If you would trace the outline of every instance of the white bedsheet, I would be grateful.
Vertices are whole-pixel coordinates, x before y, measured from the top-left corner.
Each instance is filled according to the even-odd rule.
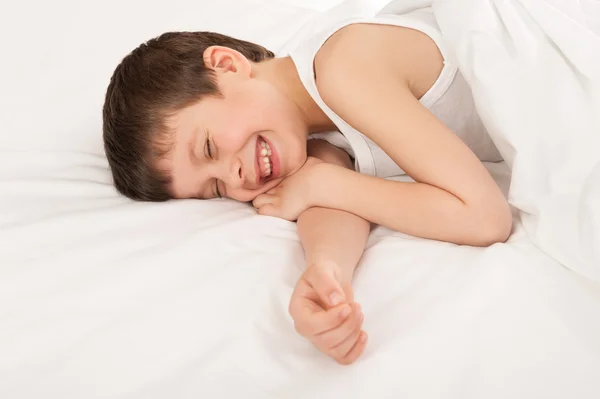
[[[133,203],[115,194],[101,149],[99,113],[107,80],[119,57],[143,39],[167,29],[213,29],[244,36],[275,48],[282,45],[316,13],[293,5],[293,1],[256,0],[211,2],[184,0],[164,2],[102,2],[87,8],[73,0],[21,6],[11,13],[1,13],[0,30],[6,40],[0,72],[0,244],[0,398],[20,399],[41,398],[308,398],[597,398],[600,394],[600,286],[538,248],[515,208],[515,231],[508,243],[481,250],[413,238],[378,227],[373,233],[355,280],[356,299],[363,305],[369,344],[361,360],[349,367],[337,366],[295,333],[287,310],[288,299],[303,268],[303,256],[293,223],[256,215],[249,206],[226,201],[179,201],[162,204]],[[510,184],[507,166],[487,165],[507,192]],[[558,239],[556,253],[563,253]]]

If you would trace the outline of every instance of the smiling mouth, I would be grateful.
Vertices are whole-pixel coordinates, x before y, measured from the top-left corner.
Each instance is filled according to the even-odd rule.
[[[260,180],[265,181],[272,175],[273,169],[272,155],[272,151],[269,145],[263,138],[259,136],[258,138],[257,151],[257,156]]]

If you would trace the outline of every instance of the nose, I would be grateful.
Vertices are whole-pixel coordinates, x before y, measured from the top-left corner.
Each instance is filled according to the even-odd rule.
[[[243,188],[245,181],[244,169],[241,160],[237,159],[230,163],[229,169],[225,171],[226,176],[222,179],[230,188],[237,189]]]

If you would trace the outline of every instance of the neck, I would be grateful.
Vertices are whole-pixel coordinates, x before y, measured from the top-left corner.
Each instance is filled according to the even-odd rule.
[[[293,61],[290,57],[285,57],[281,58],[276,58],[257,64],[257,75],[270,82],[289,99],[294,103],[302,115],[307,128],[308,133],[317,133],[336,129],[335,125],[316,103],[305,88],[300,79]]]

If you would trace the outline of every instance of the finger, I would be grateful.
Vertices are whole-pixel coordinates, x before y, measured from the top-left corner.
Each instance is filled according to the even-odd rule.
[[[275,187],[266,192],[266,194],[273,195],[275,195],[277,192],[279,186]]]
[[[353,333],[361,328],[363,316],[360,308],[360,304],[352,304],[352,314],[344,320],[341,324],[331,329],[318,334],[314,339],[315,343],[320,347],[328,351],[338,346]]]
[[[272,204],[266,204],[258,208],[258,212],[260,215],[277,217],[280,215],[278,207]]]
[[[258,209],[263,206],[267,204],[271,204],[275,201],[275,197],[273,195],[265,194],[261,194],[254,199],[252,203],[254,207]]]
[[[324,304],[329,307],[334,307],[346,300],[344,292],[335,275],[334,269],[329,267],[317,267],[312,267],[305,277],[307,281],[317,293]]]
[[[306,298],[304,301],[297,301],[298,303],[294,305],[291,311],[292,316],[295,322],[296,331],[301,335],[311,339],[315,336],[322,333],[333,329],[339,326],[349,317],[352,312],[351,306],[343,304],[335,308],[330,309],[326,311],[324,310],[314,311],[313,304],[315,303]]]
[[[347,337],[336,346],[330,349],[329,353],[331,357],[337,359],[341,359],[347,355],[352,349],[355,345],[361,333],[362,319],[355,328]]]
[[[362,355],[366,346],[368,340],[368,336],[365,331],[361,331],[360,335],[357,341],[354,346],[347,355],[341,358],[336,360],[339,364],[346,365],[352,364],[355,361]]]

